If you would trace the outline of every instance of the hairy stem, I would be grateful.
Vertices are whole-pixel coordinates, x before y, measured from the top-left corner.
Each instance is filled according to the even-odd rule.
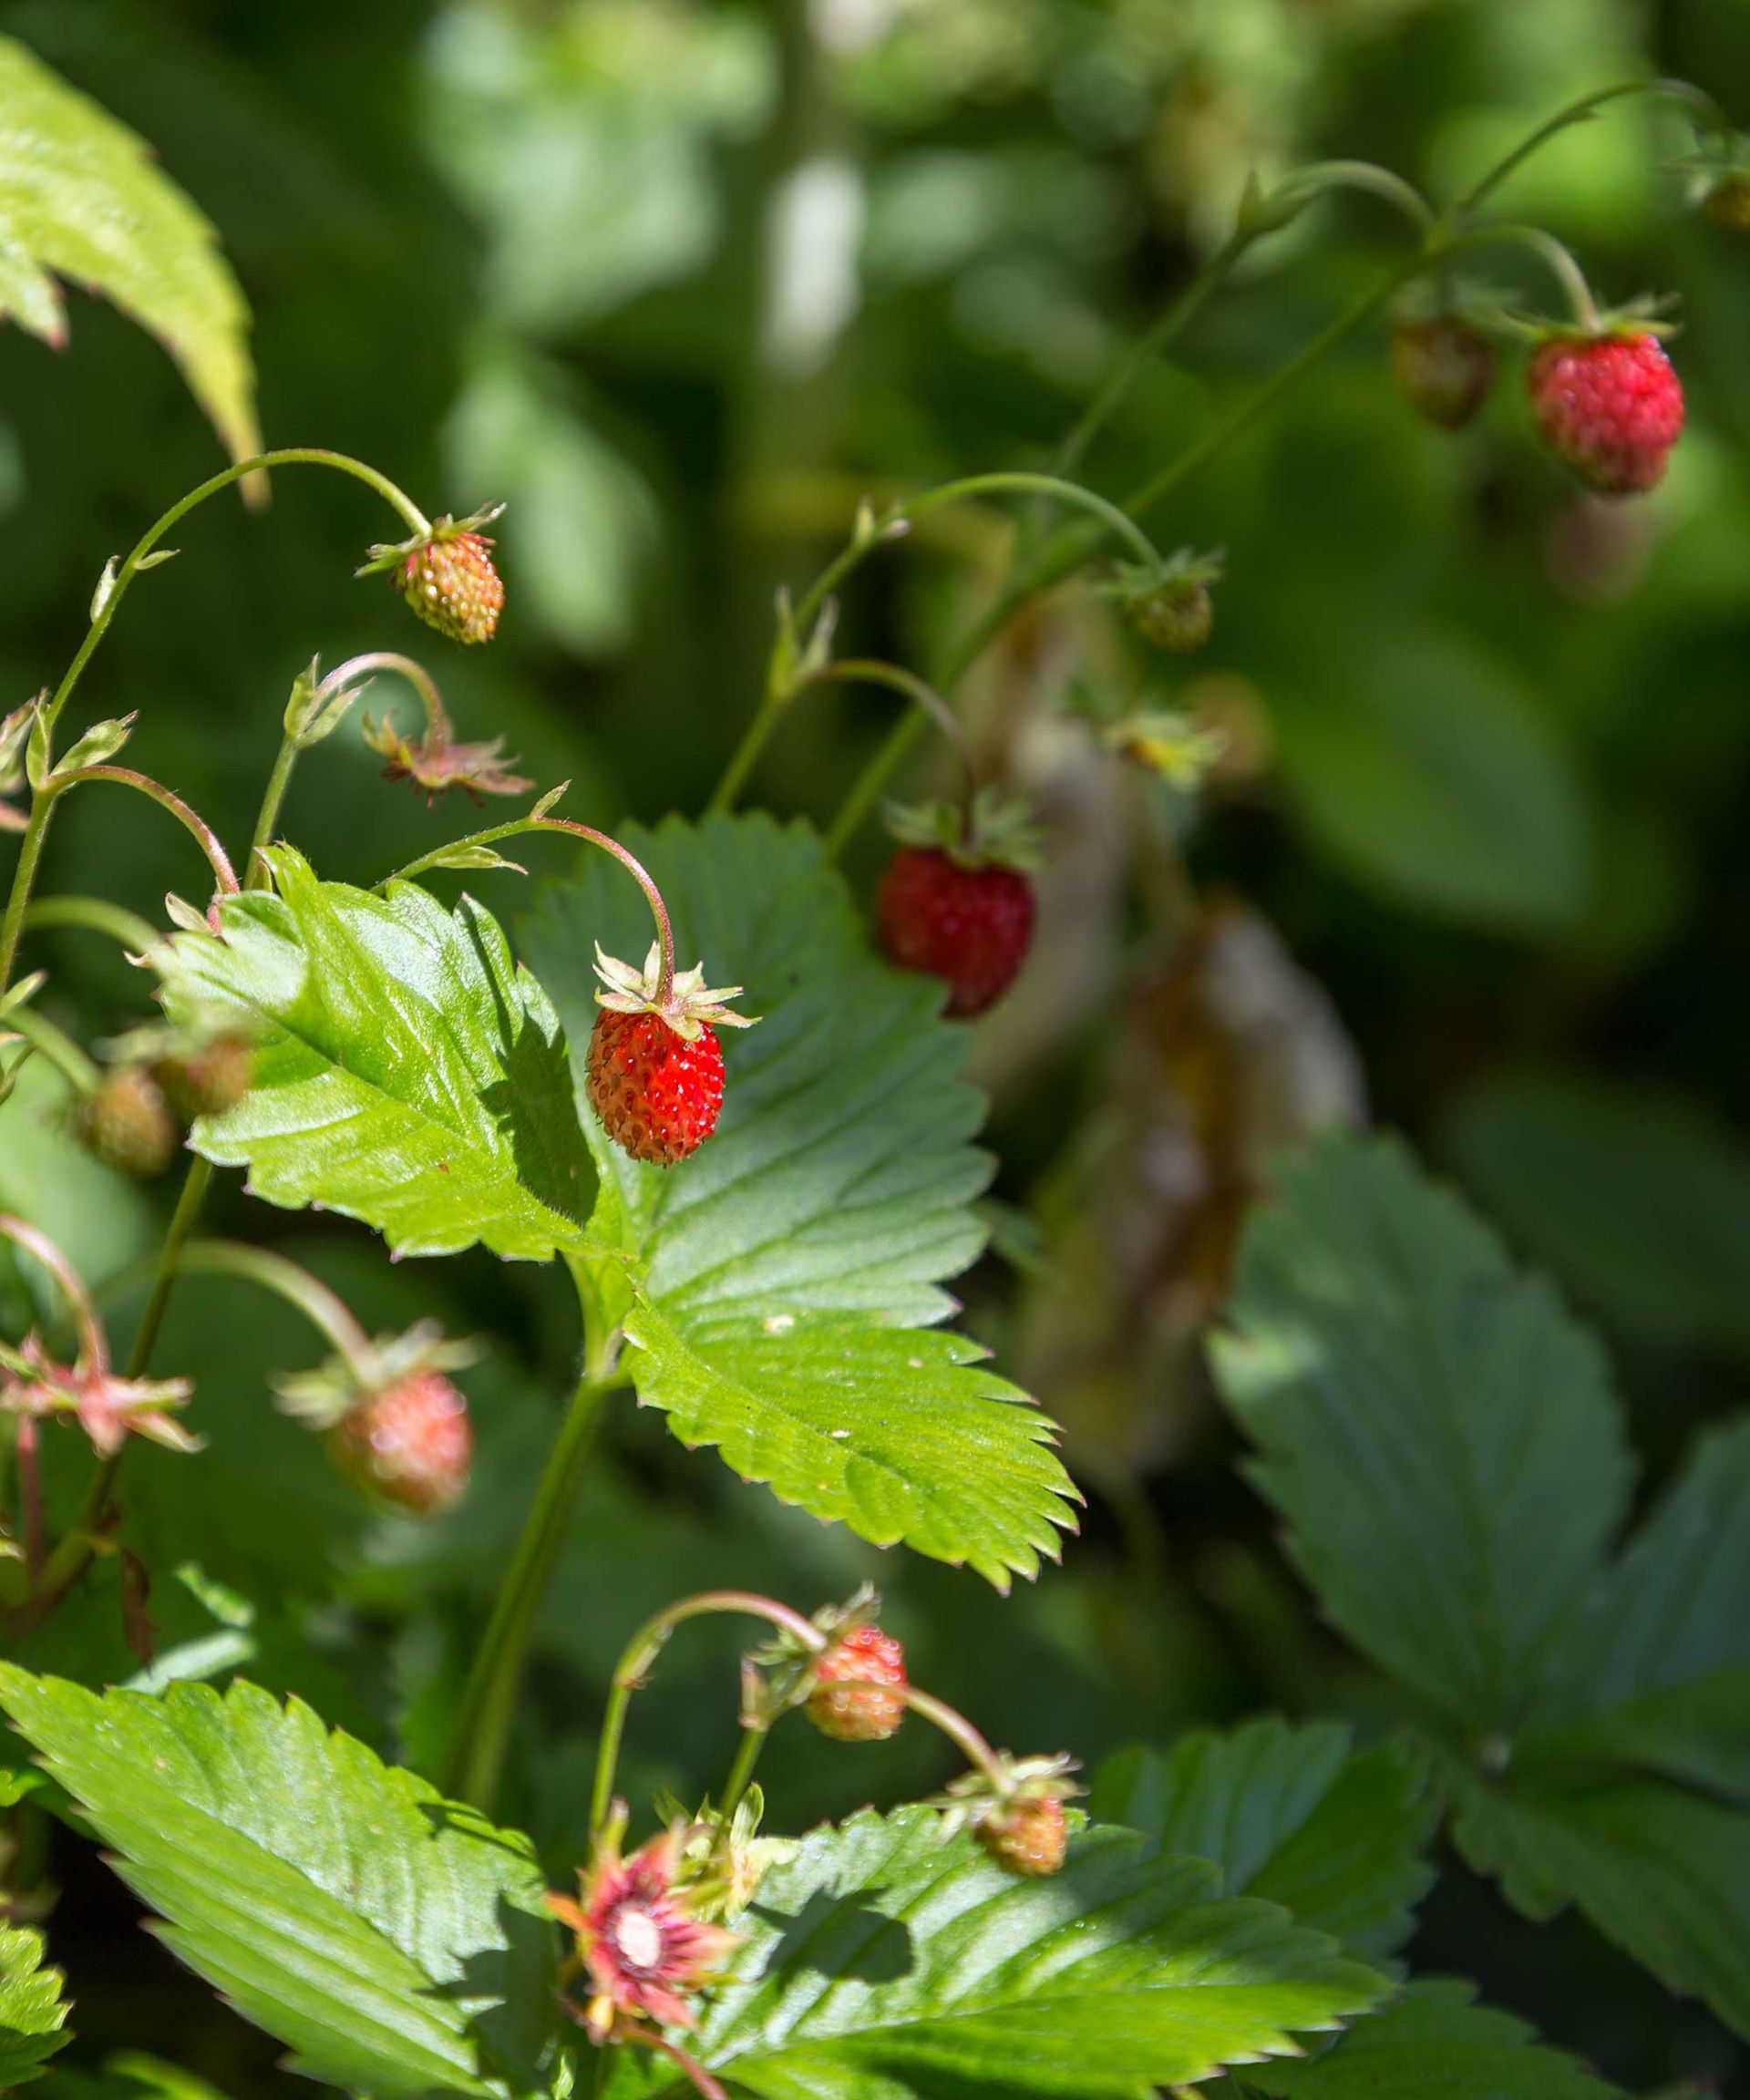
[[[736,1590],[704,1592],[683,1600],[654,1615],[634,1632],[616,1664],[604,1714],[592,1796],[590,1825],[592,1838],[599,1836],[608,1819],[613,1797],[614,1780],[631,1695],[640,1688],[660,1652],[676,1628],[694,1618],[725,1613],[759,1618],[794,1638],[805,1648],[818,1653],[825,1649],[829,1641],[810,1621],[792,1609],[757,1593]]]
[[[162,807],[190,832],[202,850],[216,879],[219,891],[234,895],[240,886],[227,853],[211,827],[178,795],[151,777],[128,767],[102,765],[78,768],[50,779],[40,798],[47,803],[76,786],[103,781],[132,788]]]
[[[5,1026],[20,1036],[62,1076],[77,1096],[88,1094],[98,1085],[101,1076],[98,1066],[71,1037],[44,1016],[26,1006],[14,1009],[5,1017]]]

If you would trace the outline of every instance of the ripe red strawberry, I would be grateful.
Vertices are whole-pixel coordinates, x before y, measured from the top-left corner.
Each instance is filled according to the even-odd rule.
[[[328,1430],[329,1447],[339,1468],[355,1485],[414,1515],[434,1514],[455,1505],[467,1488],[472,1453],[472,1436],[464,1397],[448,1379],[434,1370],[413,1373],[365,1396]]]
[[[906,1710],[904,1700],[878,1689],[880,1685],[903,1685],[908,1682],[901,1644],[872,1624],[857,1625],[839,1638],[815,1661],[806,1711],[818,1728],[830,1738],[843,1742],[879,1742],[892,1737],[902,1723]]]
[[[1430,422],[1451,431],[1470,422],[1490,393],[1499,362],[1494,344],[1475,326],[1455,314],[1439,314],[1427,319],[1398,321],[1392,335],[1392,367],[1397,386],[1409,403]]]
[[[1013,983],[1031,946],[1036,914],[1035,892],[1029,877],[1015,868],[993,862],[968,865],[945,849],[906,846],[899,848],[881,878],[877,895],[877,919],[883,950],[896,965],[941,977],[951,987],[946,1014],[961,1019],[979,1015],[993,1005]]]
[[[491,540],[475,531],[441,532],[429,542],[410,551],[393,572],[407,602],[426,623],[456,641],[468,644],[483,643],[493,638],[504,601],[504,587],[490,558]]]
[[[606,988],[596,993],[600,1006],[585,1061],[588,1096],[609,1137],[635,1159],[667,1167],[686,1158],[715,1132],[724,1091],[724,1058],[715,1025],[751,1026],[752,1017],[735,1014],[722,1002],[739,994],[739,987],[708,991],[703,984],[703,966],[674,977],[664,987],[659,950],[654,943],[642,973],[599,952],[596,968]]]
[[[169,1167],[176,1147],[176,1131],[161,1089],[151,1073],[141,1065],[130,1064],[112,1067],[74,1109],[72,1127],[79,1143],[106,1167],[137,1179],[152,1179]]]
[[[1062,1800],[1055,1797],[1022,1797],[993,1810],[974,1825],[973,1835],[986,1852],[1008,1871],[1028,1879],[1055,1875],[1063,1866],[1066,1843],[1065,1814]]]
[[[1565,335],[1547,338],[1533,354],[1526,376],[1532,411],[1541,435],[1562,459],[1592,487],[1608,495],[1649,490],[1662,478],[1668,454],[1683,427],[1684,407],[1681,385],[1662,345],[1650,332],[1623,330],[1598,335]]]

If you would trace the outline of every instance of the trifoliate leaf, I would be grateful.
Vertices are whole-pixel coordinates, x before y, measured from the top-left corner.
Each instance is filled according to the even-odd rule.
[[[1240,2075],[1242,2088],[1275,2100],[1621,2100],[1615,2090],[1574,2059],[1538,2043],[1529,2025],[1509,2014],[1474,2002],[1474,1987],[1457,1981],[1437,1980],[1413,1983],[1390,2005],[1361,2021],[1333,2045],[1302,2062],[1281,2062],[1249,2069]]]
[[[595,1182],[578,1123],[559,1023],[535,983],[514,964],[497,922],[468,899],[451,914],[413,884],[395,884],[388,897],[318,880],[301,856],[283,847],[269,853],[279,891],[226,899],[221,909],[221,938],[187,931],[170,944],[165,1004],[173,1020],[201,1011],[234,1017],[258,1045],[254,1085],[235,1109],[195,1124],[193,1146],[216,1164],[249,1166],[251,1191],[275,1204],[329,1208],[377,1227],[398,1254],[448,1254],[478,1242],[506,1257],[542,1260],[583,1245],[582,1220]]]
[[[1093,1783],[1088,1810],[1096,1820],[1140,1830],[1169,1852],[1214,1861],[1223,1871],[1227,1894],[1247,1893],[1282,1904],[1303,1925],[1329,1934],[1358,1952],[1378,1959],[1394,1953],[1410,1935],[1414,1909],[1435,1878],[1421,1856],[1436,1815],[1418,1759],[1400,1745],[1354,1752],[1349,1729],[1338,1723],[1295,1726],[1267,1717],[1227,1732],[1188,1732],[1165,1754],[1141,1748],[1120,1753],[1103,1764]]]
[[[1534,1705],[1557,1643],[1571,1635],[1602,1573],[1604,1549],[1624,1509],[1632,1470],[1603,1356],[1543,1280],[1516,1272],[1497,1238],[1389,1140],[1330,1138],[1284,1170],[1279,1201],[1259,1215],[1245,1241],[1228,1334],[1213,1349],[1218,1379],[1228,1405],[1261,1453],[1253,1477],[1288,1521],[1287,1548],[1335,1625],[1384,1668],[1469,1728],[1510,1732]]]
[[[966,1036],[936,1018],[937,991],[877,961],[842,880],[824,868],[813,832],[754,816],[625,835],[661,886],[674,921],[680,963],[746,988],[738,1005],[759,1024],[725,1038],[725,1103],[718,1133],[674,1169],[639,1166],[609,1144],[587,1107],[582,1113],[603,1177],[592,1232],[633,1256],[639,1302],[627,1320],[629,1367],[643,1401],[665,1409],[684,1442],[716,1445],[735,1469],[818,1515],[1004,1580],[1010,1570],[1032,1574],[1066,1517],[1067,1479],[1048,1446],[1052,1429],[1015,1389],[974,1364],[980,1351],[960,1337],[920,1332],[953,1310],[941,1282],[971,1263],[983,1241],[972,1205],[988,1179],[989,1162],[971,1146],[983,1104],[959,1079]],[[522,930],[527,952],[563,1017],[579,1074],[595,1011],[590,962],[598,941],[612,954],[643,953],[649,915],[634,886],[603,857],[592,855],[570,880],[547,887]]]
[[[804,1841],[795,1859],[770,1871],[737,1928],[749,1935],[689,2045],[718,2077],[765,2100],[958,2100],[975,2093],[1072,2100],[1150,2100],[1159,2088],[1209,2077],[1224,2065],[1296,2051],[1295,2035],[1327,2030],[1380,2001],[1385,1982],[1269,1903],[1217,1898],[1218,1870],[1201,1862],[1167,1857],[1133,1833],[1099,1828],[1074,1838],[1063,1872],[1046,1880],[1017,1881],[962,1837],[943,1844],[933,1811],[909,1807],[884,1819],[867,1812]]]
[[[536,2085],[551,2037],[554,1936],[541,1909],[542,1880],[529,1846],[324,1724],[308,1708],[237,1683],[222,1696],[206,1686],[175,1685],[161,1698],[118,1690],[102,1695],[0,1663],[0,1704],[115,1854],[118,1873],[166,1920],[158,1930],[170,1949],[250,2018],[294,2049],[298,2069],[331,2084],[379,2095],[526,2093]]]
[[[67,339],[67,316],[57,276],[102,293],[163,342],[234,459],[259,452],[245,302],[205,218],[159,167],[143,141],[57,76],[16,40],[0,40],[0,313],[57,348]]]
[[[0,2092],[20,2085],[38,2076],[46,2062],[71,2038],[63,2030],[68,2009],[61,1995],[63,1980],[58,1971],[44,1966],[42,1936],[32,1930],[0,1925]]]

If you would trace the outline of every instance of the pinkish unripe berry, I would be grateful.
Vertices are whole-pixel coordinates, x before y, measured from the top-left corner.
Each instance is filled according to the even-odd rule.
[[[879,1688],[884,1685],[903,1686],[908,1683],[901,1643],[872,1625],[861,1625],[835,1641],[816,1661],[806,1712],[823,1735],[840,1742],[870,1742],[890,1739],[901,1727],[906,1710],[904,1699]]]
[[[472,1452],[472,1436],[464,1397],[448,1377],[428,1370],[411,1374],[364,1397],[327,1431],[330,1450],[341,1472],[356,1486],[414,1515],[438,1514],[456,1504],[467,1488]]]
[[[418,617],[437,631],[464,644],[484,643],[493,638],[504,601],[504,587],[491,559],[492,540],[474,531],[439,532],[438,536],[409,552],[393,571],[396,586]]]
[[[110,1169],[140,1179],[156,1178],[169,1167],[176,1148],[176,1129],[158,1081],[143,1065],[129,1064],[111,1068],[77,1105],[72,1117],[73,1133],[85,1149]]]
[[[1022,1797],[993,1809],[974,1825],[973,1834],[983,1849],[1005,1869],[1020,1877],[1039,1878],[1055,1875],[1064,1864],[1066,1842],[1066,1823],[1063,1801],[1053,1797]]]
[[[1393,330],[1392,367],[1400,392],[1421,415],[1440,427],[1454,431],[1472,420],[1492,389],[1499,360],[1494,344],[1471,324],[1449,314],[1426,319],[1400,321]]]

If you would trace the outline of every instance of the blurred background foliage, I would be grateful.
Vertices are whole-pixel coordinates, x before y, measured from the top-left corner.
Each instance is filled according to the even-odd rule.
[[[1750,251],[1684,211],[1669,119],[1632,108],[1569,134],[1502,197],[1576,246],[1603,296],[1678,293],[1691,427],[1656,499],[1615,510],[1579,496],[1532,445],[1513,385],[1457,440],[1420,426],[1389,386],[1381,332],[1366,333],[1150,521],[1158,540],[1228,549],[1213,645],[1182,668],[1143,663],[1085,588],[1035,607],[968,682],[966,713],[988,764],[1039,798],[1053,832],[1039,954],[973,1054],[993,1101],[995,1252],[965,1282],[970,1323],[1057,1416],[1091,1509],[1065,1571],[1004,1602],[951,1570],[870,1555],[622,1415],[554,1586],[511,1805],[562,1872],[576,1850],[601,1684],[636,1616],[704,1580],[767,1585],[805,1606],[874,1573],[920,1675],[1017,1746],[1107,1747],[1267,1707],[1392,1724],[1385,1693],[1323,1632],[1277,1554],[1199,1369],[1238,1225],[1277,1147],[1331,1117],[1390,1120],[1457,1178],[1608,1331],[1653,1482],[1694,1426],[1740,1395],[1750,1350],[1750,891],[1744,660],[1750,639]],[[841,540],[859,496],[1045,458],[1081,403],[1227,230],[1244,178],[1334,155],[1374,157],[1445,197],[1570,96],[1646,67],[1690,76],[1750,119],[1750,10],[1709,0],[398,0],[266,7],[220,0],[26,0],[0,23],[139,131],[216,223],[252,304],[267,441],[345,448],[457,512],[499,497],[510,610],[490,652],[427,651],[464,735],[498,735],[597,822],[702,804],[759,691],[775,585],[806,579]],[[160,1361],[196,1377],[202,1457],[140,1453],[127,1505],[165,1652],[198,1642],[417,1763],[525,1504],[576,1341],[563,1279],[473,1258],[391,1270],[365,1233],[267,1212],[228,1189],[216,1222],[287,1247],[382,1325],[435,1312],[492,1345],[469,1384],[482,1447],[474,1492],[455,1518],[418,1529],[366,1516],[267,1396],[267,1376],[314,1354],[288,1315],[207,1280],[182,1290]],[[413,644],[391,593],[348,572],[385,520],[354,486],[285,471],[264,518],[209,505],[129,601],[87,696],[97,713],[143,712],[132,757],[245,838],[287,687],[311,654]],[[18,700],[56,674],[77,639],[100,563],[216,459],[162,353],[99,304],[78,300],[67,353],[0,336],[0,687]],[[1268,244],[1129,399],[1086,463],[1096,487],[1128,489],[1383,269],[1404,236],[1367,201],[1326,203]],[[1449,1861],[1413,1960],[1461,1971],[1631,2085],[1745,2075],[1743,2052],[1576,1924],[1532,1928]],[[115,1889],[74,1852],[13,1877],[69,1872],[56,1940],[84,2007],[80,2053],[155,2046],[241,2091],[276,2090],[266,2046],[150,1952]],[[859,648],[929,668],[1000,573],[1014,518],[956,510],[862,571],[843,615]],[[327,875],[367,881],[462,827],[381,779],[353,724],[301,771],[284,823]],[[0,1193],[80,1246],[122,1323],[156,1205],[66,1153],[45,1082],[28,1137],[0,1158]],[[702,1790],[733,1747],[731,1657],[704,1636],[676,1645],[636,1714],[633,1782]],[[196,883],[184,840],[142,804],[77,797],[57,827],[46,887],[136,898]],[[1099,751],[1059,704],[1090,695],[1179,706],[1227,731],[1229,756],[1197,816]],[[785,725],[757,788],[780,811],[827,817],[888,724],[883,699],[819,691]],[[767,1773],[785,1826],[939,1782],[933,1745],[911,1735],[849,1763],[780,1733]],[[89,1041],[139,1012],[139,983],[102,943],[73,932],[39,938],[54,1012]],[[125,1676],[110,1570],[80,1605],[90,1675]]]

